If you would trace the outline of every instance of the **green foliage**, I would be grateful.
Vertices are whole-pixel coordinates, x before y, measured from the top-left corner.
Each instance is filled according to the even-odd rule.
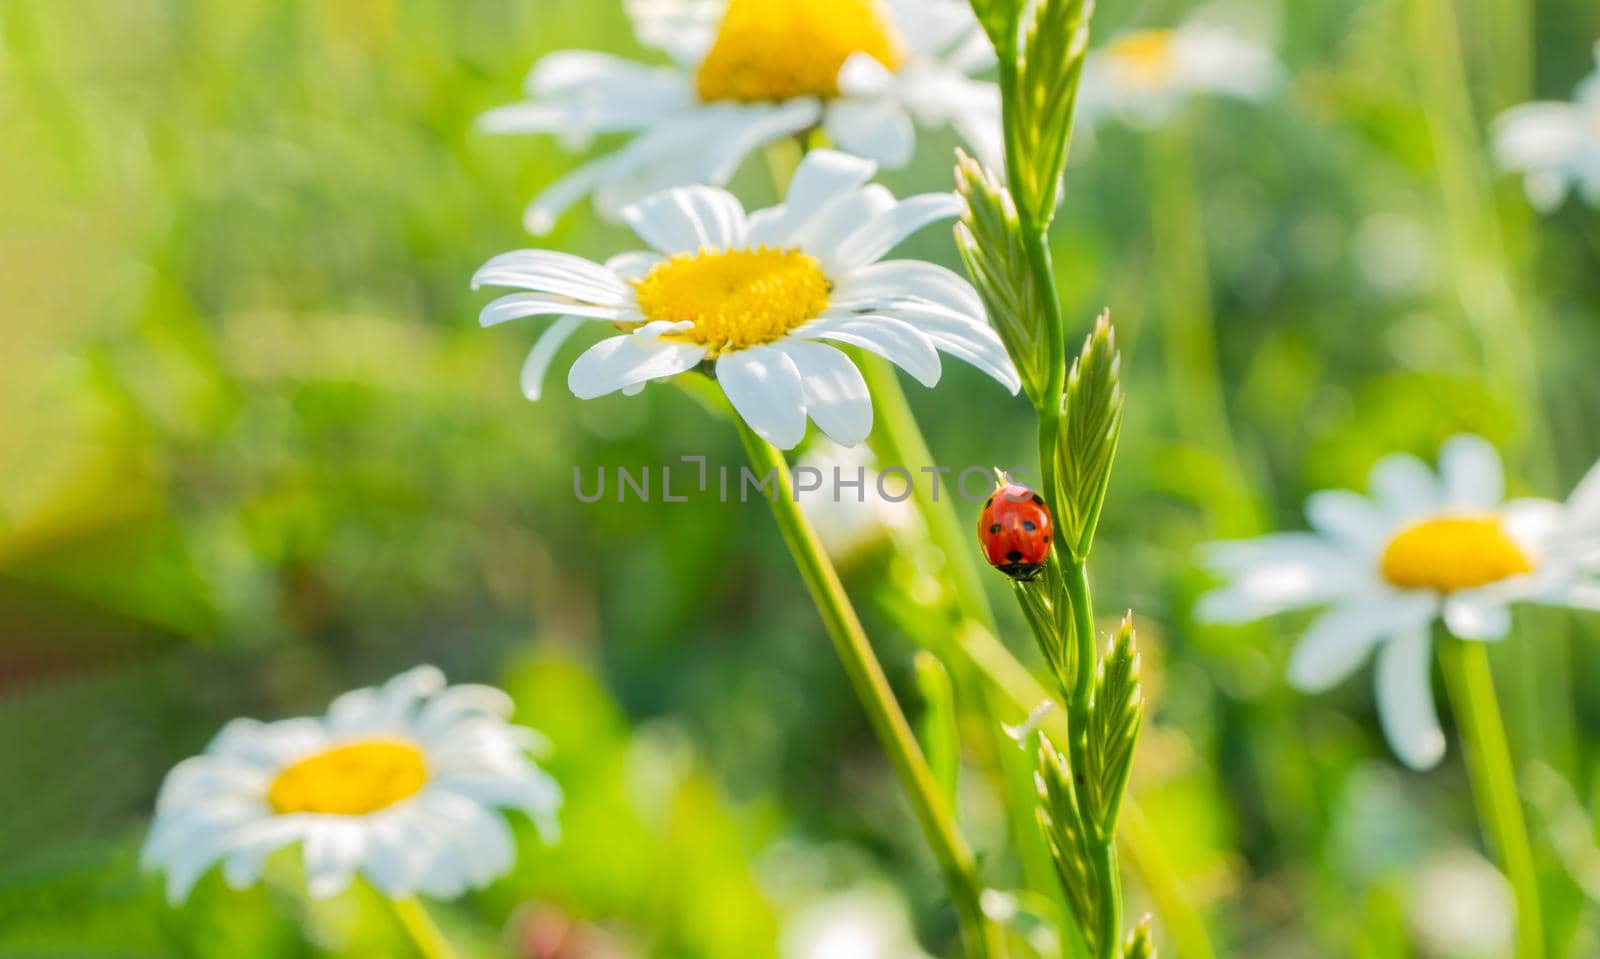
[[[1103,506],[1120,437],[1124,405],[1119,356],[1108,314],[1101,314],[1068,375],[1064,414],[1060,422],[1060,436],[1056,445],[1057,475],[1061,487],[1054,510],[1061,542],[1079,562],[1088,555]]]
[[[1012,169],[1019,181],[1010,185],[1033,223],[1047,226],[1054,217],[1077,101],[1077,92],[1089,43],[1089,25],[1094,9],[1094,0],[1037,0],[1025,25],[1017,62],[1014,98],[1008,99],[1008,107],[1015,112],[1008,146],[1018,154]]]
[[[1087,818],[1095,825],[1101,838],[1108,839],[1114,835],[1117,817],[1126,787],[1145,707],[1139,676],[1139,658],[1136,648],[1131,612],[1123,620],[1109,649],[1099,664],[1089,710],[1086,743],[1087,774],[1081,803]]]
[[[1088,944],[1091,954],[1098,954],[1097,925],[1095,919],[1099,912],[1105,892],[1095,873],[1096,840],[1085,827],[1083,813],[1068,757],[1057,750],[1042,732],[1039,736],[1037,780],[1040,802],[1036,817],[1047,844],[1056,873],[1078,926]]]
[[[1014,43],[1021,9],[1026,5],[1026,0],[970,0],[972,8],[989,39],[998,49],[1004,49],[1010,44]]]
[[[955,231],[959,251],[991,321],[1018,370],[1025,392],[1036,408],[1043,404],[1051,359],[1044,345],[1046,306],[1042,299],[1046,292],[1036,280],[1029,262],[1011,193],[974,159],[958,150],[956,177],[958,191],[967,207]]]
[[[1124,959],[1158,959],[1152,929],[1152,917],[1146,914],[1129,934],[1124,944],[1122,952]]]
[[[926,650],[918,650],[913,662],[917,686],[922,698],[923,711],[918,723],[919,740],[942,794],[951,808],[956,808],[961,752],[956,695],[949,673],[936,655]]]

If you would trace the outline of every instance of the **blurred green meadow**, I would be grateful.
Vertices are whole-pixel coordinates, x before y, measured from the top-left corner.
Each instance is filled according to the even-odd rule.
[[[763,503],[577,501],[572,470],[743,461],[735,431],[678,389],[580,403],[557,382],[533,405],[516,388],[531,326],[479,329],[468,277],[489,255],[526,245],[521,205],[578,160],[550,138],[485,137],[473,117],[516,98],[524,72],[543,53],[576,47],[658,58],[635,44],[617,0],[0,1],[0,727],[0,958],[410,956],[370,889],[314,903],[298,890],[294,857],[276,859],[264,885],[241,893],[209,875],[187,906],[171,909],[137,862],[160,778],[232,717],[317,714],[336,693],[432,661],[454,680],[502,685],[555,747],[548,766],[567,791],[562,842],[544,847],[520,821],[521,857],[511,876],[437,913],[465,954],[555,959],[804,956],[804,917],[853,896],[908,936],[869,957],[956,954],[955,925],[935,869]],[[1476,431],[1506,451],[1513,493],[1561,497],[1600,455],[1600,212],[1575,201],[1544,217],[1490,163],[1485,131],[1495,114],[1528,98],[1564,98],[1591,68],[1600,12],[1592,0],[1287,0],[1246,7],[1294,78],[1264,103],[1198,99],[1159,131],[1105,125],[1077,143],[1053,245],[1075,339],[1105,305],[1119,324],[1130,413],[1095,557],[1101,607],[1137,611],[1153,708],[1134,771],[1138,831],[1166,852],[1163,863],[1128,865],[1133,906],[1157,911],[1175,889],[1196,907],[1217,956],[1503,956],[1491,934],[1458,934],[1510,909],[1476,834],[1460,749],[1428,775],[1405,771],[1384,747],[1366,674],[1320,696],[1292,692],[1282,674],[1303,618],[1246,628],[1197,627],[1189,613],[1208,580],[1193,561],[1202,541],[1304,526],[1299,507],[1311,489],[1361,486],[1373,461],[1397,449],[1431,458],[1448,435]],[[1600,954],[1600,625],[1593,616],[1519,609],[1516,637],[1492,650],[1539,858],[1554,957]],[[909,712],[920,712],[911,656],[949,641],[941,556],[894,539],[852,556],[843,572]],[[949,363],[937,391],[907,387],[941,464],[1026,464],[1034,441],[1030,410],[962,363]],[[970,741],[961,814],[996,886],[1021,868],[994,783],[1006,757],[963,688]],[[580,206],[540,245],[601,259],[636,242]],[[954,138],[923,132],[914,166],[883,177],[899,193],[950,189]],[[1102,0],[1095,35],[1177,22],[1186,4]],[[990,583],[1013,652],[1038,661],[998,575]],[[905,248],[959,269],[947,231],[933,228]],[[752,208],[774,198],[758,157],[734,181]],[[1222,407],[1210,408],[1203,332],[1214,323]]]

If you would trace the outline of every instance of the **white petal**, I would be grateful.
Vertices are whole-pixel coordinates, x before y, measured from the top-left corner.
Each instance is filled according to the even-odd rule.
[[[564,316],[548,327],[541,335],[527,355],[521,369],[519,380],[523,394],[531,401],[537,401],[542,393],[542,386],[545,376],[557,350],[585,320],[576,316]]]
[[[925,306],[918,303],[884,308],[881,315],[905,320],[927,337],[937,349],[965,361],[998,381],[1014,396],[1021,390],[1020,377],[996,332],[984,322],[956,314],[941,306]]]
[[[1370,501],[1356,493],[1344,490],[1326,490],[1313,493],[1307,500],[1305,512],[1310,525],[1324,536],[1341,543],[1359,552],[1375,549],[1383,544],[1393,532],[1392,525]]]
[[[688,66],[698,64],[714,40],[717,27],[725,10],[726,0],[626,0],[624,6],[640,43],[662,50],[679,63]]]
[[[797,134],[816,125],[822,114],[821,103],[813,98],[798,98],[773,106],[765,105],[755,106],[741,105],[737,108],[742,121],[731,135],[725,136],[712,143],[709,155],[710,167],[707,179],[713,183],[724,183],[730,178],[748,154],[776,140]]]
[[[891,316],[875,315],[850,316],[826,316],[794,330],[790,335],[802,339],[821,339],[850,344],[872,352],[899,366],[927,387],[936,386],[941,376],[941,362],[931,339],[909,323]]]
[[[632,251],[615,255],[606,261],[605,268],[615,274],[625,282],[637,282],[645,278],[651,270],[666,259],[659,254],[646,251]]]
[[[1409,521],[1421,518],[1437,510],[1440,504],[1440,491],[1432,471],[1420,460],[1408,454],[1392,454],[1383,458],[1375,465],[1369,478],[1370,488],[1379,505],[1392,520]]]
[[[1341,682],[1360,666],[1379,642],[1399,633],[1413,631],[1430,623],[1437,608],[1436,599],[1424,593],[1385,598],[1376,596],[1366,599],[1358,597],[1322,614],[1313,623],[1296,646],[1289,665],[1289,680],[1296,688],[1309,693],[1322,692]]]
[[[803,245],[805,235],[828,211],[841,209],[849,205],[851,196],[857,196],[876,170],[876,164],[869,160],[826,149],[808,152],[794,174],[783,204],[750,214],[747,243],[752,246],[790,247]],[[864,215],[850,226],[851,231],[868,217]]]
[[[1445,740],[1435,707],[1431,681],[1432,645],[1428,628],[1421,627],[1406,632],[1385,644],[1380,650],[1376,673],[1377,702],[1383,729],[1392,749],[1404,763],[1414,769],[1425,770],[1436,765],[1445,753]]]
[[[647,380],[669,377],[694,368],[706,356],[706,348],[697,344],[661,339],[642,328],[632,334],[607,338],[596,344],[579,357],[568,373],[568,386],[579,399],[593,399]]]
[[[1212,571],[1232,581],[1202,596],[1196,606],[1195,617],[1204,622],[1239,624],[1330,601],[1373,588],[1370,564],[1311,534],[1279,533],[1248,540],[1207,544],[1201,558]]]
[[[870,97],[879,96],[889,91],[894,83],[894,74],[870,54],[859,51],[850,55],[841,66],[837,79],[838,90],[845,97]]]
[[[242,890],[252,885],[259,879],[266,861],[274,852],[302,838],[304,833],[303,820],[292,816],[275,816],[243,827],[229,841],[230,850],[223,866],[223,876],[230,887]]]
[[[881,184],[871,183],[857,191],[839,195],[823,207],[817,214],[795,229],[784,245],[797,246],[822,260],[826,266],[828,258],[844,241],[872,219],[893,209],[898,202],[890,191]],[[829,278],[844,279],[849,271],[829,270]]]
[[[1566,510],[1568,521],[1575,534],[1592,537],[1600,537],[1600,463],[1596,463],[1580,481],[1567,501]]]
[[[1581,544],[1587,539],[1580,523],[1575,521],[1566,507],[1551,500],[1527,498],[1513,500],[1505,504],[1499,512],[1504,530],[1529,557],[1542,564],[1545,558],[1570,559],[1573,553],[1572,546]]]
[[[559,835],[559,825],[555,817],[562,804],[562,793],[554,779],[530,763],[524,763],[520,775],[472,773],[453,773],[435,780],[436,786],[462,795],[482,805],[520,810],[529,816],[546,841],[555,842]]]
[[[1600,611],[1600,582],[1590,581],[1579,581],[1563,583],[1540,597],[1540,602],[1583,610]]]
[[[947,268],[923,261],[909,260],[880,261],[863,267],[839,279],[830,301],[834,307],[842,309],[872,309],[912,298],[928,301],[981,321],[985,314],[981,299],[968,281]]]
[[[1509,606],[1505,599],[1483,591],[1470,591],[1452,595],[1446,598],[1443,613],[1445,624],[1454,636],[1468,640],[1495,640],[1504,638],[1510,632],[1511,618]]]
[[[911,118],[895,100],[886,97],[875,99],[838,99],[829,104],[824,117],[824,127],[829,137],[841,147],[855,154],[869,158],[891,169],[900,169],[909,162],[914,152],[915,132]]]
[[[207,747],[206,753],[234,758],[265,768],[272,769],[323,747],[327,741],[326,731],[318,719],[300,717],[264,723],[248,719],[238,719],[228,722]]]
[[[781,449],[789,449],[797,445],[805,435],[806,417],[803,386],[798,369],[787,355],[771,347],[756,346],[741,351],[723,354],[716,362],[716,377],[735,409],[754,432]]]
[[[746,226],[744,212],[740,202],[725,190],[707,186],[692,186],[671,189],[648,197],[622,211],[623,218],[645,242],[664,254],[742,247],[745,241]]]
[[[475,289],[483,285],[517,287],[600,306],[627,307],[636,302],[632,289],[618,277],[599,265],[580,257],[555,251],[526,249],[501,254],[488,261],[474,275],[471,286]]]
[[[578,317],[616,321],[621,319],[628,311],[615,306],[599,306],[580,303],[564,298],[529,292],[518,292],[499,297],[484,307],[479,316],[480,326],[487,327],[524,317],[549,315]]]
[[[824,255],[824,262],[829,265],[828,275],[847,275],[854,270],[878,260],[912,233],[933,222],[958,216],[963,208],[960,199],[953,194],[923,194],[903,200],[891,209],[873,218],[844,240],[836,252]]]
[[[1503,466],[1498,451],[1487,441],[1477,436],[1461,435],[1449,439],[1442,448],[1439,461],[1440,477],[1447,505],[1453,508],[1467,510],[1488,510],[1500,505],[1505,495]]]
[[[430,857],[421,843],[415,841],[408,826],[410,819],[409,806],[392,807],[368,818],[365,855],[362,865],[362,873],[383,894],[392,898],[402,898],[412,895],[419,889],[422,877],[430,867]]]
[[[360,821],[343,817],[319,816],[307,824],[307,832],[303,844],[303,854],[308,890],[313,898],[328,898],[342,891],[360,866],[365,848],[365,830]]]
[[[842,194],[855,190],[869,182],[876,171],[876,165],[871,160],[833,150],[819,149],[808,152],[797,168],[785,196],[785,206],[800,216],[809,215]]]
[[[820,429],[838,444],[849,447],[861,443],[871,431],[873,418],[871,398],[862,374],[851,360],[836,348],[789,337],[773,345],[793,361],[800,374],[807,413]]]

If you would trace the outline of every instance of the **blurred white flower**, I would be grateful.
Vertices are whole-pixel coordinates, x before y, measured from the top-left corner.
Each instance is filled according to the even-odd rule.
[[[836,561],[844,562],[914,522],[916,513],[909,499],[910,489],[902,478],[892,473],[885,478],[880,490],[876,460],[865,446],[846,447],[824,440],[813,444],[799,461],[798,469],[815,469],[821,477],[821,488],[800,495],[800,506],[826,550]]]
[[[780,946],[781,959],[929,959],[915,940],[905,903],[893,890],[876,886],[865,886],[818,901],[801,910],[785,925]]]
[[[1511,108],[1497,119],[1494,129],[1494,147],[1497,160],[1502,169],[1523,174],[1526,194],[1535,208],[1548,213],[1561,205],[1574,186],[1591,206],[1600,206],[1600,41],[1595,44],[1596,70],[1580,83],[1571,102],[1536,101]]]
[[[1169,117],[1190,95],[1213,94],[1258,100],[1274,92],[1283,83],[1284,71],[1270,50],[1225,26],[1192,19],[1174,28],[1141,30],[1123,33],[1090,54],[1085,64],[1079,104],[1079,117],[1090,125],[1110,115],[1137,125],[1155,125]]]
[[[545,190],[527,209],[524,223],[533,234],[544,235],[571,203],[593,192],[602,215],[614,216],[632,202],[670,186],[725,183],[749,152],[819,126],[840,149],[896,168],[909,162],[915,145],[914,120],[930,126],[952,126],[985,159],[997,163],[1000,152],[1000,102],[997,86],[968,76],[993,64],[993,51],[965,0],[630,0],[628,10],[640,41],[670,55],[673,66],[649,66],[598,52],[566,51],[549,55],[535,65],[526,82],[528,101],[488,111],[479,126],[492,133],[554,133],[573,149],[585,148],[597,133],[632,133],[628,145],[582,166]]]
[[[1350,675],[1377,649],[1377,704],[1387,739],[1397,755],[1412,768],[1431,768],[1446,750],[1430,686],[1432,623],[1441,618],[1453,635],[1466,640],[1496,640],[1509,633],[1511,603],[1530,602],[1600,610],[1600,466],[1590,472],[1566,504],[1534,499],[1505,501],[1502,466],[1496,449],[1478,437],[1459,436],[1444,444],[1437,476],[1415,456],[1391,455],[1378,462],[1370,477],[1372,499],[1344,490],[1316,492],[1307,500],[1306,515],[1315,533],[1278,533],[1246,541],[1211,544],[1206,553],[1208,567],[1231,582],[1203,597],[1195,613],[1203,621],[1241,623],[1300,608],[1330,606],[1309,628],[1290,659],[1289,679],[1308,693],[1326,690]]]
[[[1512,954],[1515,943],[1515,901],[1508,883],[1494,865],[1469,849],[1459,848],[1435,854],[1422,866],[1410,910],[1410,924],[1427,953],[1446,959],[1494,959]]]
[[[154,824],[142,855],[145,868],[165,870],[167,896],[175,904],[185,899],[199,878],[220,861],[225,881],[238,889],[256,883],[271,853],[300,842],[309,891],[315,897],[332,896],[346,887],[357,871],[385,895],[399,899],[418,893],[450,899],[502,876],[513,865],[514,840],[498,809],[522,809],[548,838],[557,835],[556,814],[562,799],[559,787],[528,755],[545,744],[535,731],[508,723],[513,702],[501,690],[479,685],[448,686],[438,669],[424,665],[397,676],[380,687],[356,689],[335,699],[324,717],[261,722],[241,718],[227,724],[201,755],[180,762],[166,777],[158,798]]]
[[[529,316],[558,316],[531,350],[522,372],[523,392],[534,400],[556,349],[584,320],[599,321],[621,334],[605,338],[580,356],[569,371],[568,386],[581,399],[640,391],[649,380],[673,377],[707,363],[738,414],[758,435],[787,450],[802,441],[808,415],[827,436],[848,447],[863,441],[872,426],[872,404],[862,375],[846,354],[828,344],[848,344],[882,355],[931,388],[941,377],[940,350],[973,364],[1016,394],[1019,378],[970,283],[943,267],[920,261],[878,261],[916,229],[959,214],[962,202],[953,194],[925,194],[898,201],[880,185],[870,184],[874,163],[823,149],[805,156],[781,205],[747,215],[737,198],[722,189],[704,186],[673,188],[627,208],[622,216],[654,251],[623,253],[601,265],[554,250],[520,250],[493,258],[475,274],[473,284],[523,288],[490,303],[479,316],[485,326]]]

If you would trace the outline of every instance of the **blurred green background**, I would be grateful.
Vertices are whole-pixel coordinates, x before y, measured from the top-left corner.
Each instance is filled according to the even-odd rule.
[[[480,331],[468,277],[490,255],[522,245],[521,204],[575,161],[548,139],[485,138],[471,129],[475,114],[516,97],[523,72],[543,53],[576,46],[639,55],[616,0],[0,1],[0,608],[0,957],[409,955],[369,892],[308,904],[281,869],[261,889],[232,893],[213,875],[184,909],[170,910],[136,862],[159,779],[229,718],[318,712],[335,693],[431,660],[455,679],[502,684],[557,747],[550,766],[568,789],[565,842],[543,849],[529,835],[515,876],[440,912],[447,931],[476,954],[568,959],[791,956],[818,902],[867,902],[882,929],[906,922],[924,951],[953,954],[954,927],[931,862],[762,504],[576,502],[572,467],[742,462],[734,433],[679,390],[579,403],[558,385],[535,406],[515,386],[531,325]],[[1299,503],[1315,487],[1358,486],[1377,457],[1476,430],[1506,449],[1515,491],[1561,497],[1600,453],[1600,213],[1574,202],[1546,219],[1530,213],[1515,179],[1492,175],[1483,131],[1499,110],[1535,96],[1563,98],[1591,67],[1600,7],[1577,0],[1298,0],[1244,8],[1294,73],[1290,88],[1264,104],[1198,100],[1157,132],[1105,127],[1076,152],[1054,243],[1069,313],[1084,324],[1110,304],[1124,348],[1130,417],[1096,559],[1100,608],[1138,611],[1154,704],[1133,787],[1174,883],[1202,912],[1218,955],[1271,956],[1495,956],[1493,940],[1450,934],[1507,908],[1477,844],[1459,749],[1433,774],[1405,773],[1384,749],[1365,677],[1309,699],[1281,680],[1298,621],[1232,630],[1193,626],[1193,546],[1214,537],[1301,526]],[[1521,612],[1517,638],[1494,651],[1515,750],[1526,769],[1556,956],[1599,956],[1600,631],[1593,617]],[[946,612],[937,555],[893,541],[851,558],[846,577],[911,711],[910,656]],[[909,388],[941,463],[1027,463],[1031,413],[973,370],[952,362],[938,391]],[[962,811],[997,886],[1017,877],[988,753],[974,751]],[[1214,320],[1226,420],[1182,394],[1209,375],[1179,354]],[[634,241],[578,209],[547,244],[600,259]],[[921,138],[918,165],[885,178],[900,192],[950,188],[951,138]],[[1176,22],[1184,4],[1104,0],[1097,32]],[[908,244],[913,254],[955,265],[949,235],[935,228]],[[758,158],[734,183],[749,206],[771,200]],[[1026,630],[1011,619],[1004,639],[1032,663]]]

